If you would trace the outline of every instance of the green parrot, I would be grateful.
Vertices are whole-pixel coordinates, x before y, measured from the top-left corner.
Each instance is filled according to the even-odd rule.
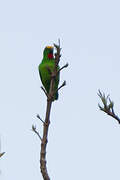
[[[38,67],[40,77],[43,85],[47,92],[48,93],[49,93],[50,87],[51,77],[49,76],[51,76],[48,70],[47,69],[48,66],[52,72],[53,71],[55,66],[55,60],[53,54],[53,48],[54,50],[53,46],[46,46],[43,53],[43,57],[42,61]],[[59,74],[58,74],[56,79],[55,82],[55,91],[57,90],[59,82]],[[58,98],[58,92],[56,92],[54,99],[55,100],[59,99]],[[59,65],[58,68],[59,70]]]

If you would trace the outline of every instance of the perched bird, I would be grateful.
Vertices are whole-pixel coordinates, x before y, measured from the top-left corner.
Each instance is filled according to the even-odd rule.
[[[47,46],[47,48],[46,46],[43,53],[43,57],[42,61],[38,67],[40,77],[43,85],[47,92],[48,94],[50,89],[51,76],[49,71],[48,68],[52,71],[51,72],[54,70],[55,64],[55,60],[53,54],[53,49],[55,49],[51,46]],[[55,88],[54,90],[56,91],[58,87],[59,81],[59,74],[58,74],[55,81]],[[58,98],[58,92],[56,92],[55,95],[54,100],[57,100]],[[59,70],[59,67],[58,68]]]

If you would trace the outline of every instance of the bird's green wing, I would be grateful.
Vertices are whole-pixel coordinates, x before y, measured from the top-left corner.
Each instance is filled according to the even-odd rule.
[[[41,80],[41,81],[47,92],[48,94],[49,92],[50,84],[50,80],[48,72],[45,66],[46,65],[40,64],[38,68],[39,69],[39,73]]]

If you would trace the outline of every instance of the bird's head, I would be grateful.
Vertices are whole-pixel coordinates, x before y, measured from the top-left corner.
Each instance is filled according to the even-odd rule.
[[[44,57],[45,57],[49,59],[53,59],[53,46],[46,46],[43,53]]]

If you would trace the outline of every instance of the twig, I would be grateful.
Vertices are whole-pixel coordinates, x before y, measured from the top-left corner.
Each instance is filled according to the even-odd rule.
[[[41,88],[47,97],[48,97],[48,94],[44,88],[44,87],[41,86]]]
[[[36,129],[36,126],[32,125],[32,131],[36,133],[34,134],[38,134],[37,135],[42,142],[42,139],[39,133]]]
[[[60,49],[60,37],[58,40],[58,45]]]
[[[44,125],[45,122],[40,118],[39,114],[37,114],[36,116]]]
[[[1,154],[0,152],[0,157],[2,157],[5,153],[6,152],[2,152]]]
[[[111,102],[111,99],[110,99],[108,94],[106,97],[104,93],[101,93],[100,89],[98,92],[98,96],[99,96],[103,104],[103,108],[99,103],[98,106],[100,109],[102,111],[106,113],[110,116],[117,120],[120,125],[120,118],[115,114],[114,110],[113,106],[114,108],[114,104],[112,100]]]
[[[65,68],[67,68],[69,64],[67,62],[65,65],[58,70],[58,73]]]
[[[59,41],[59,45],[54,44],[54,46],[56,49],[57,53],[55,53],[55,67],[54,71],[57,72],[57,68],[60,60],[61,54],[60,55],[61,50],[60,45],[60,39]]]
[[[66,86],[66,81],[64,81],[61,86],[57,89],[55,93],[61,89],[62,87]]]

